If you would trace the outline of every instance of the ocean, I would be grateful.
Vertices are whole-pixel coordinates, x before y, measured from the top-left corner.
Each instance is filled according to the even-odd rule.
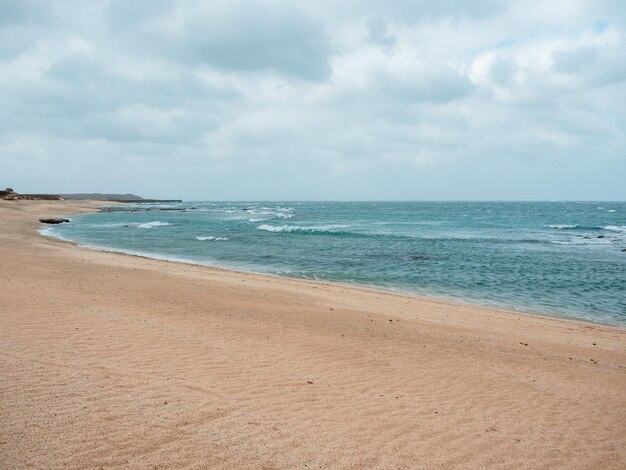
[[[44,228],[42,233],[70,240],[89,247],[239,270],[373,287],[442,299],[585,320],[605,324],[626,325],[626,202],[185,202],[173,204],[133,204],[105,207],[103,212],[71,216],[71,223]]]

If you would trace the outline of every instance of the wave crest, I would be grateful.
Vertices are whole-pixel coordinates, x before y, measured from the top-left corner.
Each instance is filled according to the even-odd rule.
[[[167,222],[155,221],[154,221],[146,223],[142,223],[137,226],[139,228],[150,229],[154,227],[163,226],[167,226],[171,225],[171,224]]]
[[[284,225],[278,226],[263,224],[256,228],[260,230],[271,232],[293,232],[316,233],[339,233],[338,229],[347,227],[342,225],[311,226],[306,226]]]
[[[575,224],[551,224],[553,225],[548,225],[549,228],[565,230],[563,229],[574,229],[579,228],[579,226]]]

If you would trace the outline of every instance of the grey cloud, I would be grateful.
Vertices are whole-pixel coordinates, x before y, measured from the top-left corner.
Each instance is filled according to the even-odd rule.
[[[623,42],[617,46],[605,51],[600,51],[600,58],[591,68],[590,74],[593,81],[600,85],[606,86],[626,82],[626,50]]]
[[[463,97],[472,91],[472,85],[467,77],[449,67],[429,64],[423,64],[420,71],[414,75],[399,76],[388,72],[381,74],[378,81],[378,88],[385,96],[392,96],[406,103],[416,102],[448,102]]]
[[[626,54],[622,43],[616,45],[600,46],[584,46],[558,51],[553,54],[553,67],[557,72],[579,77],[586,86],[605,86],[626,81]]]
[[[103,15],[104,20],[109,28],[119,34],[137,29],[140,26],[160,17],[170,17],[175,14],[177,1],[169,0],[135,0],[131,1],[119,0],[110,0],[105,7]]]
[[[553,64],[556,71],[564,73],[575,74],[592,66],[597,59],[598,55],[596,48],[589,46],[585,46],[570,50],[562,50],[558,51],[553,54]]]
[[[516,66],[509,58],[505,57],[500,57],[490,66],[490,74],[493,81],[497,84],[504,85],[508,84],[514,75]]]
[[[0,61],[9,61],[30,48],[36,43],[33,37],[33,32],[25,28],[17,26],[6,25],[5,27],[0,27]]]
[[[367,0],[352,3],[355,10],[362,9],[371,13],[375,12],[378,16],[392,18],[396,21],[404,23],[412,23],[426,21],[430,19],[453,18],[472,18],[490,16],[506,9],[507,3],[501,0],[478,0],[470,2],[465,2],[453,0],[440,0],[436,1],[424,0],[398,0],[391,2],[383,2],[376,0]]]
[[[368,32],[368,37],[371,42],[387,48],[393,47],[397,42],[397,37],[389,32],[388,26],[386,22],[379,18],[369,18],[366,23],[366,25]]]
[[[16,113],[0,113],[0,135],[12,135],[21,131],[39,132],[69,139],[95,138],[111,141],[149,141],[174,143],[183,139],[186,143],[199,142],[207,131],[216,126],[222,118],[226,103],[230,105],[240,99],[240,94],[229,84],[217,85],[203,82],[193,73],[181,71],[175,81],[148,76],[131,79],[118,75],[95,55],[88,53],[72,53],[53,63],[47,70],[44,76],[30,82],[15,81],[5,84],[5,92],[0,98],[0,104],[6,109],[14,109]]]
[[[331,42],[323,22],[292,6],[256,0],[247,2],[211,3],[180,3],[161,1],[153,8],[151,2],[140,2],[137,7],[134,2],[113,2],[107,12],[106,18],[109,26],[114,31],[120,31],[117,39],[122,47],[128,47],[135,52],[166,56],[170,61],[192,67],[203,66],[234,72],[268,72],[313,81],[326,79],[330,74],[330,58],[333,52]]]
[[[188,47],[196,59],[205,63],[230,70],[241,71],[269,70],[305,79],[318,80],[326,78],[330,75],[329,57],[331,50],[323,25],[290,8],[263,7],[255,5],[247,8],[236,7],[224,17],[191,19],[186,23],[183,37],[179,39],[181,48]]]
[[[18,25],[26,22],[33,16],[32,9],[35,5],[31,2],[10,0],[0,0],[0,27],[4,25]]]

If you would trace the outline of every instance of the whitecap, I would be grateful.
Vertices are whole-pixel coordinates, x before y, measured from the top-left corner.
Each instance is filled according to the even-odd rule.
[[[201,241],[225,241],[229,239],[225,237],[203,236],[198,236],[194,239]]]
[[[611,231],[620,232],[626,232],[626,226],[619,226],[610,225],[603,227],[603,229]]]
[[[574,224],[555,224],[551,225],[548,225],[549,228],[558,229],[573,229],[578,228],[578,225]]]
[[[260,216],[269,216],[264,219],[258,219],[255,221],[259,221],[274,218],[286,219],[294,217],[290,210],[292,209],[284,209],[280,208],[275,210],[267,208],[262,208],[262,210],[251,210],[247,212],[251,215]]]
[[[560,240],[550,240],[549,243],[559,245],[575,245],[579,246],[584,245],[608,245],[611,243],[610,240],[604,239],[590,238],[592,239],[582,239]]]
[[[263,224],[258,227],[259,231],[260,230],[271,232],[278,232],[291,231],[295,228],[293,226],[289,226],[285,225],[281,226],[273,226],[265,224]]]
[[[336,232],[340,228],[345,228],[345,225],[338,225],[316,226],[306,226],[284,225],[278,226],[263,224],[256,228],[260,230],[271,232],[295,232],[299,231],[304,232]]]
[[[171,225],[170,223],[158,221],[151,221],[153,222],[143,223],[138,225],[137,227],[139,228],[150,229],[154,227]]]
[[[610,213],[613,213],[617,211],[615,209],[611,209],[607,211]]]

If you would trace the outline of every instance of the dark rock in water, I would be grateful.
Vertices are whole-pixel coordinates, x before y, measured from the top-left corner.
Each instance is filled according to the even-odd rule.
[[[626,248],[625,248],[621,250],[622,252],[626,252]]]
[[[421,255],[412,255],[411,258],[413,260],[427,260],[428,258],[428,257]]]
[[[600,238],[605,238],[605,236],[603,235],[598,235],[596,238],[602,239]]]
[[[586,239],[590,239],[592,237],[588,236],[585,236],[582,238]]]
[[[39,219],[39,222],[47,224],[56,224],[67,223],[71,221],[69,219],[61,218],[42,218],[44,219]]]

